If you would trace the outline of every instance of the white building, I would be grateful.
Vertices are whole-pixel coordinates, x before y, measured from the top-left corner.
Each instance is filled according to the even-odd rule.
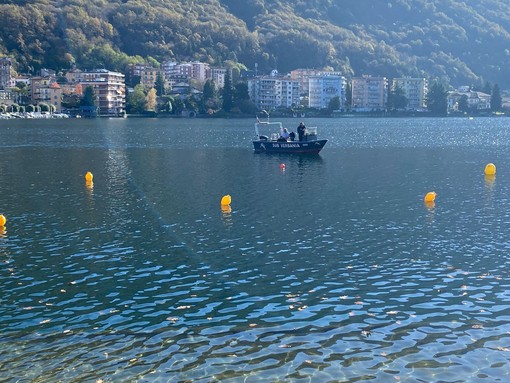
[[[177,67],[178,63],[174,61],[170,60],[169,61],[165,61],[165,62],[161,64],[161,70],[163,71],[166,78],[169,78],[170,76],[177,75],[178,73]]]
[[[226,68],[211,67],[208,71],[207,76],[207,78],[212,80],[217,88],[223,88],[225,82]]]
[[[345,98],[345,91],[346,81],[343,76],[329,75],[321,75],[319,76],[313,76],[309,77],[309,83],[308,87],[309,91],[308,95],[309,97],[309,107],[313,108],[322,109],[328,108],[330,102],[333,98],[338,96],[340,100],[340,104],[344,106]]]
[[[295,106],[299,104],[299,95],[300,91],[299,86],[299,81],[284,77],[269,76],[265,76],[254,79],[248,81],[248,86],[250,98],[260,110],[274,110],[281,107],[288,108]]]
[[[314,69],[295,69],[290,72],[291,79],[299,81],[300,89],[302,95],[309,95],[309,78],[315,76],[322,76],[326,75],[335,76],[342,76],[342,73],[333,71],[326,71]]]
[[[448,92],[447,98],[448,108],[448,112],[455,112],[459,111],[459,103],[464,96],[466,99],[468,109],[473,110],[489,110],[491,107],[491,95],[482,92],[474,91],[470,90],[468,86],[468,88],[459,88],[459,90],[455,91]]]

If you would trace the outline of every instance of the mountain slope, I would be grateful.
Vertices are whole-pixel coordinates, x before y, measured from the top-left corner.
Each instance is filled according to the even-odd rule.
[[[239,61],[252,69],[257,62],[260,73],[276,68],[283,73],[295,68],[330,68],[343,71],[347,76],[368,74],[392,77],[405,75],[438,78],[456,85],[491,81],[505,87],[510,86],[510,3],[496,0],[461,1],[445,0],[339,0],[156,0],[152,1],[130,0],[46,0],[18,1],[0,0],[0,54],[14,56],[20,71],[35,70],[41,67],[64,69],[76,65],[83,68],[102,67],[123,70],[127,64],[150,57],[160,61],[167,59],[185,60],[198,59],[220,66],[227,60]]]

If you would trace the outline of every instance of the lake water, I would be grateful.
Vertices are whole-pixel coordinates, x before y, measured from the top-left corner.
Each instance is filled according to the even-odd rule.
[[[449,382],[510,382],[510,119],[304,119],[305,124],[319,127],[319,136],[330,140],[319,156],[306,157],[254,154],[251,145],[254,120],[99,119],[95,120],[32,120],[0,121],[0,211],[8,220],[0,235],[0,382]],[[492,162],[498,167],[496,177],[484,176],[485,164]],[[422,198],[429,191],[438,192],[434,206],[424,204]],[[231,209],[220,209],[221,197],[232,195]],[[84,175],[88,170],[94,174],[94,185],[86,185]],[[284,120],[293,129],[300,121]]]

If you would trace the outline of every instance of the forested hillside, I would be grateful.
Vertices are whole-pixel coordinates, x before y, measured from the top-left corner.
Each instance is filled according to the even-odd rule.
[[[442,79],[454,85],[482,83],[488,81],[510,88],[510,2],[498,0],[385,0],[130,0],[0,0],[0,55],[14,56],[17,70],[21,72],[33,72],[42,67],[65,69],[74,65],[86,69],[102,67],[123,71],[128,63],[146,60],[202,60],[220,66],[227,60],[237,61],[252,69],[257,62],[260,74],[276,68],[283,73],[295,68],[329,68],[342,71],[348,76],[366,74],[392,77],[406,75]]]

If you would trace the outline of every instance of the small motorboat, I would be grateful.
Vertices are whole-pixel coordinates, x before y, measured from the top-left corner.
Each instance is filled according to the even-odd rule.
[[[282,122],[258,121],[255,124],[255,137],[252,142],[256,153],[280,153],[303,154],[318,154],[327,143],[327,139],[317,139],[317,127],[308,127],[306,128],[301,140],[299,140],[298,135],[291,131],[289,138],[283,138],[284,134],[284,128]]]

